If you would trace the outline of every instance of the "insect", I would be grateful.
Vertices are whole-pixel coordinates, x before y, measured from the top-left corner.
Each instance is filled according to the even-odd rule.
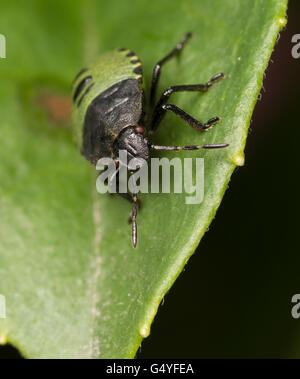
[[[118,161],[119,150],[127,150],[128,164],[132,158],[143,158],[146,162],[150,156],[150,150],[189,150],[225,148],[229,144],[221,143],[205,145],[175,146],[159,146],[151,143],[151,137],[160,124],[166,112],[172,112],[192,127],[199,131],[206,131],[221,119],[217,117],[213,117],[203,124],[175,105],[167,102],[173,92],[194,91],[206,92],[218,80],[225,77],[223,73],[215,74],[206,84],[196,84],[171,86],[164,91],[155,104],[156,92],[162,66],[172,58],[178,55],[192,34],[187,32],[173,50],[156,64],[153,70],[149,101],[151,113],[145,122],[143,103],[144,96],[142,66],[138,57],[130,50],[123,48],[102,54],[94,64],[81,70],[75,78],[73,84],[73,91],[72,114],[74,121],[75,136],[84,157],[95,165],[100,158],[109,157],[113,159],[118,170],[122,162]],[[127,193],[121,195],[132,202],[132,208],[130,219],[132,226],[132,243],[135,248],[137,244],[137,225],[136,220],[139,206],[137,191],[134,190],[131,194]],[[134,172],[127,167],[131,175]]]

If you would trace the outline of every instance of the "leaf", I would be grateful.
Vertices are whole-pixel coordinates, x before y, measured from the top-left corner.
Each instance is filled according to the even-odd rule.
[[[7,58],[1,61],[0,111],[2,128],[1,167],[0,289],[0,293],[6,297],[7,317],[0,320],[0,341],[14,343],[26,357],[50,358],[101,357],[117,358],[134,357],[143,337],[148,336],[151,324],[160,303],[193,252],[214,216],[235,166],[244,164],[243,152],[251,115],[261,87],[263,75],[279,31],[285,24],[286,0],[279,0],[243,2],[236,0],[218,2],[210,0],[135,1],[60,1],[55,0],[45,4],[38,1],[10,2],[0,14],[1,31],[7,38]],[[205,200],[200,205],[185,205],[185,194],[145,194],[141,196],[142,208],[138,216],[139,236],[138,249],[131,248],[130,228],[126,221],[130,208],[129,204],[119,197],[98,194],[95,189],[96,171],[79,154],[72,142],[69,131],[51,120],[39,101],[41,93],[68,94],[72,78],[81,67],[99,53],[113,48],[126,46],[136,52],[142,60],[148,88],[154,64],[173,48],[183,34],[191,29],[195,36],[188,44],[179,59],[175,59],[163,68],[159,91],[173,84],[203,83],[220,71],[228,76],[206,94],[184,93],[173,95],[172,102],[202,121],[218,115],[222,117],[222,123],[206,133],[195,132],[172,114],[166,117],[155,137],[155,143],[180,145],[225,142],[231,146],[223,150],[160,154],[156,156],[205,157]]]

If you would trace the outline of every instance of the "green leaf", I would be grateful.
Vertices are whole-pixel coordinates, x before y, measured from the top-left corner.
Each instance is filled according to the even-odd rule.
[[[9,2],[0,13],[1,32],[7,39],[7,58],[0,61],[1,166],[0,293],[6,297],[6,319],[0,319],[0,341],[14,343],[26,357],[111,357],[115,358],[134,357],[143,337],[148,336],[151,324],[161,301],[195,249],[214,216],[235,166],[244,164],[243,152],[251,115],[260,90],[264,73],[279,31],[285,24],[286,0],[256,0],[245,2],[234,0],[214,1],[210,0],[126,1],[56,1],[45,3],[39,1]],[[231,145],[227,149],[212,151],[162,153],[156,156],[205,157],[205,200],[200,205],[185,205],[186,194],[145,194],[141,196],[142,208],[138,216],[139,240],[137,249],[132,249],[127,218],[131,205],[118,196],[99,195],[95,190],[96,172],[80,155],[73,144],[69,131],[51,120],[40,104],[41,93],[67,94],[73,77],[81,67],[100,52],[123,46],[134,50],[142,60],[148,89],[154,64],[173,48],[184,33],[191,30],[195,34],[179,58],[168,63],[163,69],[160,85],[160,91],[172,84],[203,83],[220,71],[228,75],[206,94],[183,93],[172,96],[172,102],[202,121],[218,115],[223,121],[207,133],[198,133],[172,115],[167,115],[155,136],[155,143],[180,145],[225,142]]]

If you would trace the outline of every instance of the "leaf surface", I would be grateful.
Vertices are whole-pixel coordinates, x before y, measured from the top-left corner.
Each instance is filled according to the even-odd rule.
[[[221,2],[209,0],[135,1],[53,1],[45,3],[32,1],[7,3],[0,14],[1,31],[7,38],[7,58],[0,61],[1,166],[0,207],[1,211],[0,246],[0,293],[6,297],[7,317],[0,320],[0,341],[14,343],[26,357],[96,358],[115,358],[134,357],[143,337],[147,336],[159,304],[194,251],[213,218],[235,167],[243,164],[243,152],[252,112],[260,90],[264,73],[279,31],[285,24],[286,0],[252,1],[225,0]],[[96,171],[80,155],[73,143],[69,131],[51,120],[38,100],[43,91],[68,95],[72,79],[82,66],[102,52],[118,47],[127,47],[135,51],[142,61],[148,90],[154,64],[173,48],[186,31],[193,31],[194,35],[179,58],[167,63],[162,72],[159,92],[171,85],[204,83],[218,72],[226,72],[226,79],[217,83],[207,94],[181,93],[172,96],[171,101],[201,121],[217,116],[222,116],[222,122],[206,133],[200,133],[190,128],[173,115],[167,115],[155,136],[156,144],[183,145],[227,142],[231,147],[221,150],[158,153],[156,157],[203,157],[205,166],[204,202],[196,205],[185,205],[186,194],[141,194],[142,208],[138,216],[139,238],[137,250],[132,248],[127,220],[131,205],[117,196],[100,195],[95,191]]]

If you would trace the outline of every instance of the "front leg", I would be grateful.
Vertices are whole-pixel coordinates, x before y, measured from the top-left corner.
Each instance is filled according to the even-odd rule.
[[[161,71],[161,67],[173,57],[179,54],[182,49],[184,48],[185,44],[188,40],[188,39],[192,37],[192,34],[193,33],[189,32],[184,35],[179,43],[173,48],[171,52],[162,59],[156,63],[156,64],[153,70],[151,86],[150,95],[150,104],[154,103],[156,91]]]

